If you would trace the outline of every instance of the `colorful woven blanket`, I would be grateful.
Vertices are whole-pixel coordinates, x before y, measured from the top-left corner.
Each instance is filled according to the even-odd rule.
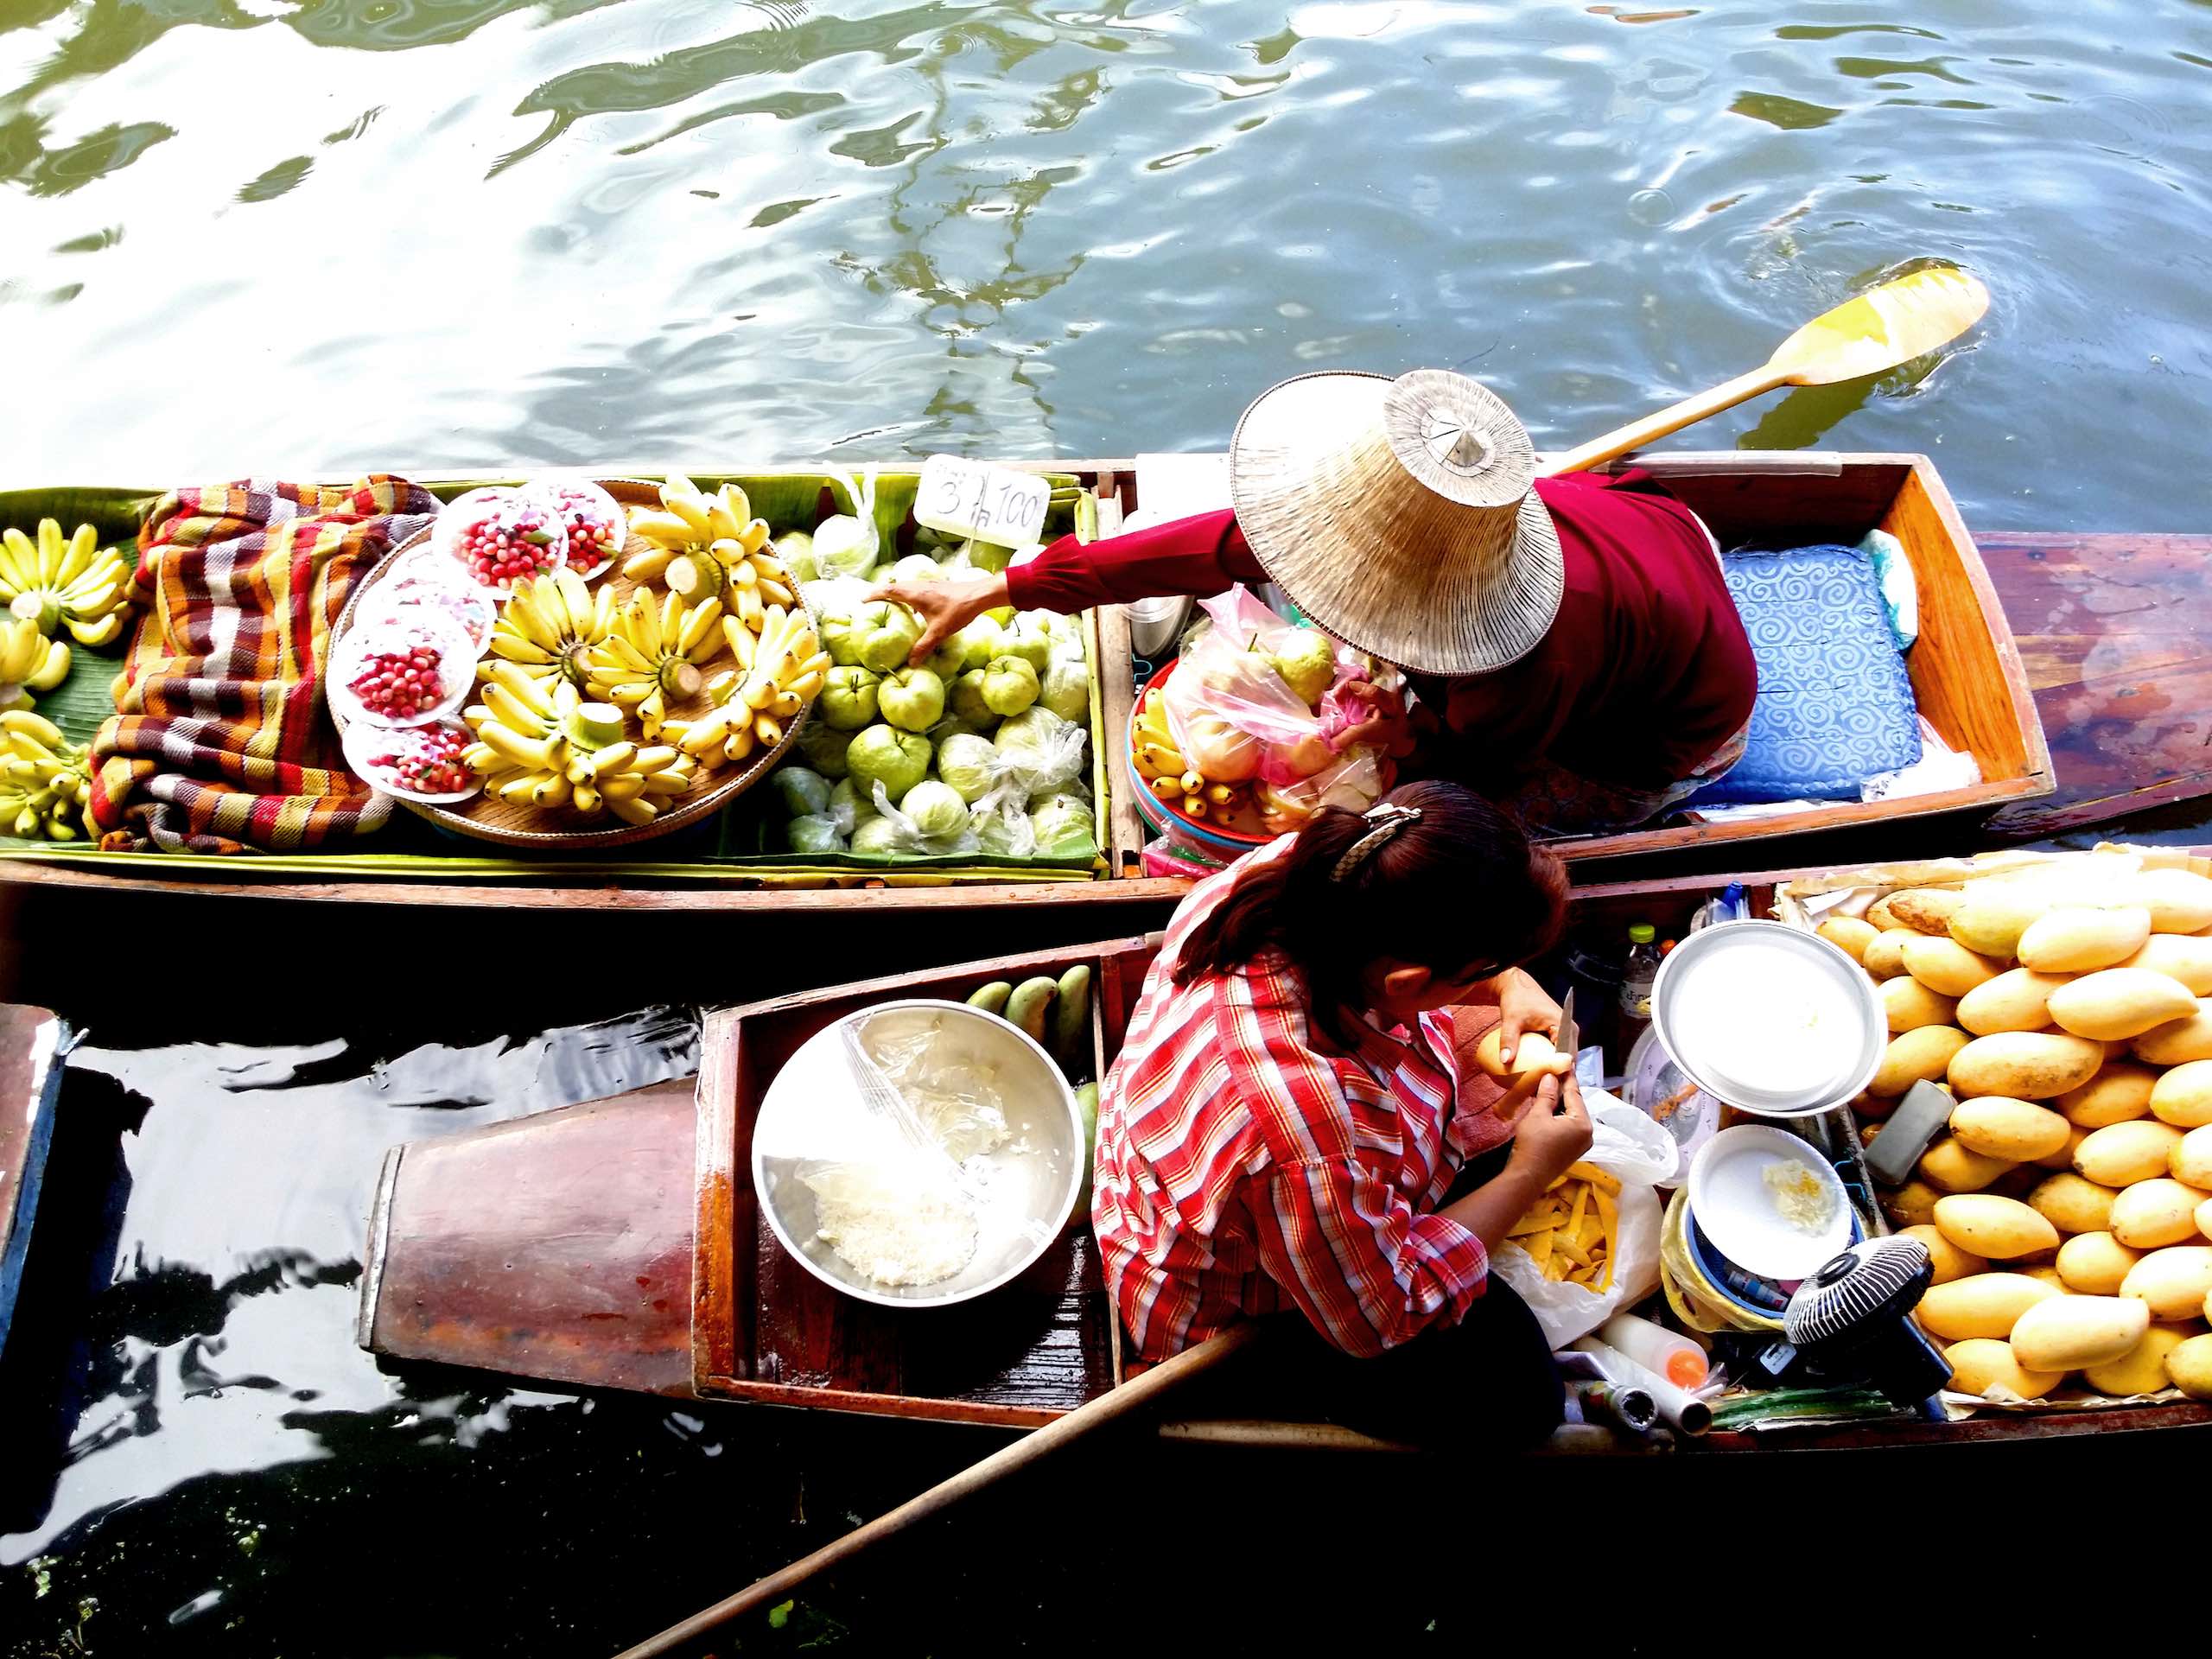
[[[181,490],[162,499],[141,531],[136,582],[146,607],[116,689],[118,713],[96,735],[92,811],[106,848],[227,853],[314,849],[378,830],[392,804],[346,770],[323,705],[322,677],[332,629],[355,584],[385,553],[429,523],[440,504],[427,490],[397,478],[372,474],[346,487],[256,481]]]

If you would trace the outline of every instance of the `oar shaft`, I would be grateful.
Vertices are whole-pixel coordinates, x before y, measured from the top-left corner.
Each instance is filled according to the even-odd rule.
[[[1014,1471],[1046,1458],[1073,1440],[1146,1405],[1183,1382],[1222,1362],[1257,1338],[1262,1326],[1249,1320],[1223,1332],[1033,1433],[822,1548],[618,1656],[618,1659],[663,1659],[746,1614],[773,1605],[820,1572],[935,1514]]]
[[[1783,385],[1786,376],[1770,364],[1615,429],[1552,460],[1542,470],[1544,476],[1588,470]]]

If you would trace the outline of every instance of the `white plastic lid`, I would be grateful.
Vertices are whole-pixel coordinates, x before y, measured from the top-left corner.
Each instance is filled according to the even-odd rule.
[[[427,725],[450,715],[465,702],[475,682],[476,653],[459,626],[435,610],[417,607],[418,615],[360,618],[345,633],[334,653],[326,681],[326,694],[334,709],[349,723],[358,721],[385,728]],[[397,701],[385,697],[377,687],[385,672],[420,672],[430,677],[424,689],[429,700]]]
[[[405,799],[431,804],[450,804],[468,798],[480,791],[482,779],[473,773],[460,756],[474,738],[461,721],[449,717],[424,725],[397,728],[382,728],[363,721],[347,726],[342,748],[350,768],[378,791]],[[426,764],[449,763],[468,775],[465,787],[444,791],[420,787],[410,776],[409,768]]]
[[[518,580],[560,568],[566,563],[569,539],[560,507],[543,492],[530,485],[519,487],[485,486],[465,493],[442,509],[432,527],[432,543],[469,579],[487,588],[507,589]]]
[[[500,607],[495,593],[472,582],[457,563],[426,543],[403,555],[391,571],[364,593],[354,622],[358,626],[377,620],[410,620],[424,611],[442,615],[458,626],[480,658],[487,646]]]
[[[626,516],[611,494],[594,480],[581,474],[558,474],[534,480],[529,487],[541,491],[556,505],[568,537],[566,565],[587,579],[599,575],[620,555],[627,531]]]

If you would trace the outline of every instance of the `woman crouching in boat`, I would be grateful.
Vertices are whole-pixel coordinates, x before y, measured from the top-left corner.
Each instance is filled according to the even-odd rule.
[[[1742,755],[1756,689],[1755,662],[1709,532],[1693,512],[1643,472],[1539,477],[1529,434],[1503,402],[1471,380],[1443,371],[1418,371],[1395,380],[1342,371],[1298,377],[1266,391],[1240,419],[1229,458],[1233,508],[1151,526],[1086,546],[1069,536],[999,575],[879,588],[916,611],[924,624],[916,664],[982,611],[1007,606],[1066,612],[1159,595],[1221,594],[1236,582],[1274,582],[1312,622],[1358,650],[1408,671],[1418,701],[1397,733],[1358,729],[1337,742],[1383,736],[1413,753],[1400,774],[1452,779],[1508,805],[1533,832],[1560,836],[1628,827],[1653,817],[1726,772]]]
[[[1333,807],[1198,886],[1179,907],[1101,1093],[1093,1221],[1117,1312],[1141,1358],[1154,1363],[1237,1321],[1295,1307],[1324,1341],[1285,1367],[1317,1376],[1331,1417],[1385,1438],[1522,1446],[1542,1439],[1560,1419],[1562,1393],[1534,1315],[1487,1268],[1507,1230],[1591,1144],[1592,1130],[1573,1078],[1549,1079],[1509,1118],[1489,1110],[1502,1091],[1457,1055],[1501,1019],[1507,1052],[1526,1031],[1557,1032],[1559,1008],[1517,966],[1553,944],[1564,920],[1562,868],[1496,808],[1464,787],[1433,780],[1402,786],[1365,814]]]

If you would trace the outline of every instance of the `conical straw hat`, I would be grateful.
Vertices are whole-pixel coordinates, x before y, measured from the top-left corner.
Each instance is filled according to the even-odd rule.
[[[1528,654],[1557,615],[1565,582],[1561,553],[1552,518],[1534,490],[1535,451],[1524,428],[1499,398],[1463,375],[1423,369],[1396,378],[1344,371],[1302,375],[1269,388],[1243,413],[1231,444],[1230,500],[1244,537],[1268,575],[1313,623],[1353,646],[1407,670],[1446,676],[1493,671]]]

